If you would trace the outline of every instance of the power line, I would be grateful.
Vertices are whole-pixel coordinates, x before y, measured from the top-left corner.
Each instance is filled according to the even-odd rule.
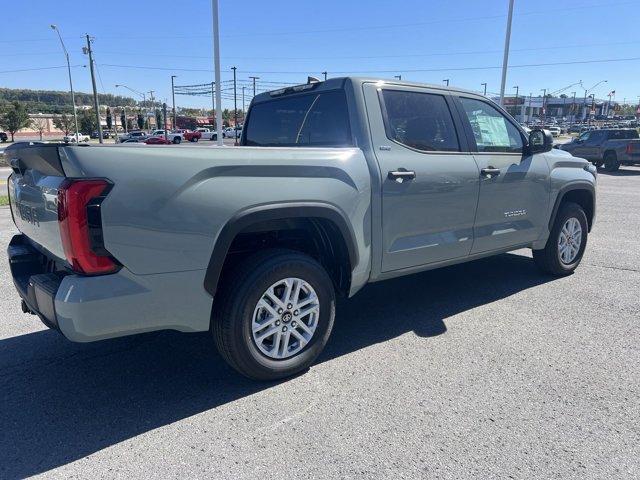
[[[56,66],[44,67],[30,68],[22,69],[6,70],[0,71],[0,74],[5,73],[12,73],[23,72],[32,71],[47,70],[52,69],[67,68],[67,64],[62,66]],[[80,65],[71,65],[71,68],[82,67],[86,67],[86,65],[78,64]]]
[[[334,74],[373,73],[392,73],[403,72],[408,73],[431,72],[464,71],[500,69],[500,65],[493,65],[489,66],[451,67],[444,67],[424,69],[409,69],[399,68],[380,70],[367,70],[331,71]],[[535,63],[510,65],[509,68],[524,68],[550,66],[589,64],[602,63],[627,62],[640,60],[640,57],[630,57],[626,58],[614,58],[587,60]],[[118,68],[124,68],[153,70],[176,71],[202,72],[211,73],[211,69],[188,69],[173,67],[160,67],[133,65],[111,64],[102,64],[102,66]],[[243,73],[276,74],[294,74],[307,75],[311,70],[301,71],[270,71],[244,70]]]

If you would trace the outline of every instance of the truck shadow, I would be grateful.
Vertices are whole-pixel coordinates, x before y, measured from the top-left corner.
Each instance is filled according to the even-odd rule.
[[[45,472],[146,432],[234,401],[275,385],[246,380],[225,365],[213,347],[208,334],[155,333],[89,344],[71,344],[54,331],[41,331],[0,340],[0,426],[0,479],[22,478]],[[445,320],[452,316],[552,280],[538,272],[530,259],[513,253],[492,258],[370,285],[349,301],[341,301],[338,306],[335,329],[329,344],[319,362],[325,362],[411,331],[424,338],[443,334],[446,330]]]
[[[640,169],[629,169],[622,166],[619,170],[612,172],[608,172],[602,169],[598,169],[598,175],[615,176],[640,176]]]

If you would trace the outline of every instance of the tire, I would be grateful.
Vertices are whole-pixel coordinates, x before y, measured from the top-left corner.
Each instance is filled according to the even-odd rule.
[[[175,144],[180,144],[181,142],[181,138],[179,137],[174,137],[173,142]]]
[[[607,152],[604,156],[603,160],[604,166],[604,170],[608,172],[613,172],[619,170],[620,164],[617,159],[617,156],[615,152]]]
[[[269,249],[250,256],[234,269],[221,283],[222,287],[215,301],[211,323],[211,331],[218,350],[227,363],[242,375],[255,380],[275,380],[289,377],[307,369],[324,349],[332,330],[335,313],[335,293],[332,281],[322,266],[309,256],[294,251],[279,249]],[[258,312],[259,302],[266,303],[263,299],[270,288],[276,294],[282,281],[293,278],[301,281],[316,294],[318,310],[313,320],[296,310],[276,311],[278,304],[271,302],[273,315],[266,311]],[[306,325],[315,325],[315,329],[305,345],[292,335],[295,329],[299,338],[301,334],[307,335],[300,325],[294,328],[296,319]],[[275,358],[281,349],[276,347],[276,336],[286,348],[290,345],[292,353],[289,357],[283,348],[283,358]],[[254,334],[253,328],[264,313],[266,329]],[[254,336],[272,329],[276,331],[258,344]],[[302,287],[298,298],[305,295]],[[271,352],[264,351],[271,345]],[[278,353],[272,353],[277,348]]]
[[[198,142],[198,138],[197,137],[193,137],[189,140],[194,143]]]
[[[544,248],[539,250],[533,250],[533,258],[536,264],[543,272],[558,276],[565,276],[571,274],[579,265],[586,247],[588,234],[588,227],[586,215],[581,206],[572,202],[567,202],[561,204],[546,244]],[[579,246],[575,256],[564,259],[561,256],[560,246],[561,242],[561,235],[565,226],[570,219],[577,220],[581,229]]]

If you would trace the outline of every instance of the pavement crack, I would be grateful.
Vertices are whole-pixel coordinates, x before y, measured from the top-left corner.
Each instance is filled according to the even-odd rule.
[[[616,270],[633,272],[640,273],[640,269],[629,268],[621,267],[592,264],[588,263],[584,265],[602,268]]]

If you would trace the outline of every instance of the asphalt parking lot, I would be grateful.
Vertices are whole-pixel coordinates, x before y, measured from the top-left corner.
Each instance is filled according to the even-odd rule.
[[[285,479],[316,478],[639,478],[640,466],[640,168],[622,168],[618,173],[599,175],[597,220],[581,267],[570,277],[557,279],[539,274],[527,250],[372,285],[339,306],[333,336],[319,362],[303,375],[280,383],[256,383],[240,377],[222,362],[207,334],[156,333],[90,344],[74,344],[42,326],[36,317],[22,313],[4,260],[0,264],[0,478],[9,479],[40,475],[50,478],[256,478]],[[0,206],[0,250],[4,251],[14,231],[8,208]]]

